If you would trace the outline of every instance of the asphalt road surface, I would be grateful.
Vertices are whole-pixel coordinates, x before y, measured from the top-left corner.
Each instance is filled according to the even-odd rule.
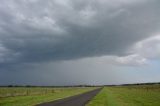
[[[62,99],[51,102],[43,103],[36,106],[85,106],[85,104],[87,104],[98,92],[99,94],[99,91],[103,88],[99,88],[95,90],[94,90],[81,94],[77,95]]]

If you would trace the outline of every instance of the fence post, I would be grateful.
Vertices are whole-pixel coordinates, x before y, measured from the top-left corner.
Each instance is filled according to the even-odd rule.
[[[28,97],[29,93],[29,90],[27,89],[26,94]]]

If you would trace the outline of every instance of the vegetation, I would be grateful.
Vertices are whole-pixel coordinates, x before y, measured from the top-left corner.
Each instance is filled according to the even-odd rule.
[[[102,89],[99,94],[93,98],[94,99],[88,103],[87,106],[160,106],[160,84],[154,84],[152,85],[132,85],[118,86],[114,86],[104,87],[103,91]],[[30,106],[34,105],[59,99],[71,96],[89,91],[95,89],[95,87],[66,87],[62,88],[48,87],[0,87],[0,106]]]
[[[63,98],[75,95],[86,92],[95,88],[91,87],[82,87],[64,88],[54,88],[30,87],[29,88],[23,87],[10,87],[12,88],[5,87],[1,87],[0,90],[0,106],[31,106],[37,104],[44,103],[42,102],[47,102]]]
[[[106,87],[86,106],[160,106],[160,85],[135,85],[133,86],[120,86],[110,87]]]

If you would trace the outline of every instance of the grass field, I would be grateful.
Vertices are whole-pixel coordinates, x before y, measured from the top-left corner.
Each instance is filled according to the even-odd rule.
[[[110,87],[106,87],[91,101],[90,102],[87,106],[160,106],[160,85],[140,85],[138,86],[128,86]]]
[[[106,87],[102,89],[98,95],[93,98],[93,100],[91,100],[87,106],[160,106],[160,85],[156,84],[158,85],[151,85],[125,86]],[[68,88],[54,88],[34,87],[29,88],[23,87],[13,87],[9,88],[1,87],[0,90],[0,106],[33,106],[33,105],[41,103],[55,100],[79,94],[95,89],[96,88],[90,87],[86,87],[82,88],[78,87]]]
[[[41,103],[56,100],[62,98],[68,97],[74,95],[86,92],[90,90],[95,89],[91,87],[91,88],[73,88],[42,88],[38,87],[32,88],[19,87],[11,88],[7,88],[1,87],[0,90],[0,106],[30,106]]]

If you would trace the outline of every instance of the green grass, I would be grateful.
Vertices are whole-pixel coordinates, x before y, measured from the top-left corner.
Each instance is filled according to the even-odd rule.
[[[110,90],[107,88],[103,88],[98,95],[94,97],[92,101],[91,100],[87,106],[117,106],[115,100],[115,99],[112,94]]]
[[[0,97],[6,97],[21,96],[27,96],[34,95],[45,94],[52,93],[56,92],[60,90],[64,90],[63,89],[57,88],[47,88],[43,87],[45,88],[39,87],[7,87],[9,88],[5,87],[0,87]]]
[[[1,97],[0,100],[0,106],[32,106],[36,104],[41,104],[39,103],[47,102],[63,98],[75,95],[86,92],[95,88],[12,88],[14,89],[10,88],[5,88],[5,90],[1,88],[0,91],[3,92],[1,91],[6,91],[3,95],[8,92],[13,94],[14,93],[20,94],[21,93],[26,95],[22,96],[17,96],[19,95],[12,97]],[[29,93],[28,94],[24,92],[28,92],[29,90]],[[33,92],[35,91],[36,93]],[[41,94],[40,92],[41,90]]]
[[[89,102],[90,103],[86,105],[89,106],[160,106],[160,85],[142,85],[140,86],[128,86],[124,87],[120,86],[118,87],[105,87],[97,96],[93,98],[93,100]]]

